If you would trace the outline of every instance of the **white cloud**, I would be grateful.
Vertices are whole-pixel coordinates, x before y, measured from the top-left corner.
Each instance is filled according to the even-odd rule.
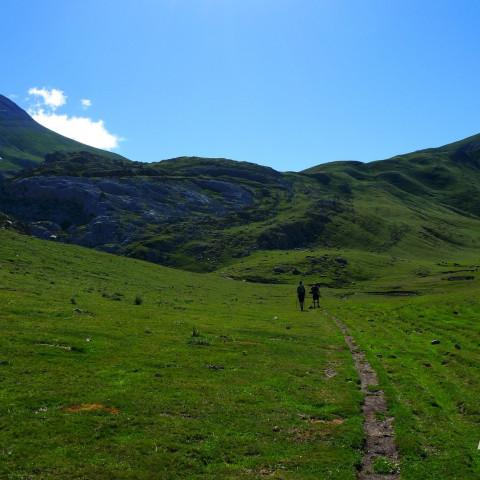
[[[111,150],[118,147],[123,138],[110,133],[105,127],[103,120],[95,121],[89,118],[83,117],[69,116],[65,114],[59,114],[55,113],[56,109],[66,104],[67,97],[62,91],[55,89],[48,90],[45,88],[39,89],[35,87],[28,91],[29,94],[41,97],[42,101],[38,102],[27,111],[33,119],[47,128],[67,137],[78,141],[87,145],[106,150]],[[82,99],[81,102],[84,109],[91,107],[91,101],[87,99]]]
[[[91,146],[107,150],[117,148],[122,138],[108,132],[105,127],[103,120],[96,121],[83,117],[69,117],[66,115],[61,115],[51,112],[45,112],[42,108],[36,112],[29,112],[36,121],[42,125],[60,134]]]
[[[46,88],[39,89],[35,87],[28,90],[28,94],[39,96],[43,98],[43,102],[39,105],[45,105],[54,110],[59,107],[65,104],[67,97],[64,92],[56,89],[47,90]]]

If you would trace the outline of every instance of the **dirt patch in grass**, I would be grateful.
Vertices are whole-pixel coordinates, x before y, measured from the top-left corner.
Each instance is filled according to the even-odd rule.
[[[74,347],[62,345],[45,343],[36,343],[36,345],[42,346],[46,346],[53,347],[57,348],[71,351],[74,350]]]
[[[299,427],[289,430],[293,437],[292,439],[294,443],[298,445],[313,442],[317,442],[322,438],[335,435],[336,427],[341,424],[346,420],[338,418],[331,420],[327,420],[312,418],[303,418],[304,421],[309,424],[306,428]]]
[[[396,296],[413,296],[418,295],[418,292],[414,291],[410,291],[397,290],[393,291],[374,291],[366,292],[367,294],[372,295],[377,295]]]
[[[332,369],[328,368],[325,371],[325,377],[328,379],[333,377],[339,374]]]
[[[304,418],[304,421],[308,423],[317,424],[319,423],[322,424],[338,425],[342,424],[345,420],[345,419],[340,418],[329,420],[319,419],[310,417],[308,418]]]
[[[314,431],[297,428],[292,431],[294,436],[294,440],[293,438],[294,443],[298,445],[318,441],[320,437],[326,437],[330,432],[322,431]]]
[[[72,310],[74,311],[72,312],[81,314],[92,315],[93,317],[94,313],[92,312],[87,310],[83,310],[79,308],[76,308]]]
[[[367,360],[363,351],[359,351],[354,338],[347,329],[338,319],[324,311],[326,315],[333,319],[344,335],[345,340],[351,351],[355,366],[360,378],[360,390],[366,394],[362,410],[364,417],[364,430],[366,437],[365,451],[363,456],[361,469],[358,476],[359,480],[398,480],[399,474],[395,469],[400,459],[394,440],[393,417],[389,416],[385,397],[382,390],[370,389],[378,385],[378,379],[375,372]],[[389,462],[393,466],[388,473],[384,473],[378,467],[379,461]]]
[[[271,476],[275,474],[275,473],[276,472],[265,469],[263,469],[259,471],[259,474],[263,476]]]
[[[217,365],[212,365],[206,364],[205,366],[210,369],[217,370],[225,370],[225,366]]]
[[[62,407],[63,410],[72,413],[77,413],[83,411],[102,411],[104,410],[109,412],[113,415],[117,415],[121,412],[115,407],[111,406],[107,406],[100,404],[96,404],[78,403],[80,404],[75,404],[67,407],[67,406]]]

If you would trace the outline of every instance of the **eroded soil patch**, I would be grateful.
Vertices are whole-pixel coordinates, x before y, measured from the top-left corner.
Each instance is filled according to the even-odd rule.
[[[80,404],[75,404],[67,407],[67,406],[62,407],[63,410],[72,413],[77,413],[81,411],[100,411],[104,410],[109,412],[114,415],[117,415],[121,412],[116,407],[110,406],[105,406],[101,404],[96,404],[78,403]]]
[[[366,394],[362,410],[364,417],[364,429],[366,437],[365,452],[363,456],[361,469],[358,475],[359,480],[395,480],[399,478],[398,472],[386,473],[375,473],[374,463],[381,461],[390,462],[393,466],[398,465],[400,458],[394,440],[393,417],[389,416],[385,397],[382,390],[372,390],[368,388],[378,386],[378,378],[367,360],[363,351],[359,351],[354,338],[347,329],[338,319],[324,311],[340,328],[351,351],[355,366],[360,378],[360,390]]]
[[[57,344],[41,343],[36,343],[36,345],[42,346],[46,346],[53,347],[57,348],[71,351],[74,350],[74,347],[62,345]]]
[[[329,420],[320,419],[309,417],[307,418],[303,418],[304,421],[308,423],[319,424],[317,423],[324,424],[339,425],[343,423],[346,419],[340,418]]]
[[[366,292],[367,294],[372,295],[376,295],[395,296],[413,296],[418,295],[418,292],[414,291],[400,291],[394,290],[396,291],[374,291]]]

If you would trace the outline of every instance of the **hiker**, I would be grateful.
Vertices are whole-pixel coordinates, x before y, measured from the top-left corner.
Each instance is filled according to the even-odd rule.
[[[298,286],[297,289],[297,293],[298,299],[300,306],[302,312],[303,310],[305,295],[305,288],[303,285],[302,281],[300,281]]]
[[[317,283],[314,283],[311,288],[310,293],[312,294],[313,298],[313,308],[319,307],[319,300],[320,294],[319,287]]]

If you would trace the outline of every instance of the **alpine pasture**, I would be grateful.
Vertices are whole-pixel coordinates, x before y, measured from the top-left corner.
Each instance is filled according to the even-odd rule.
[[[329,315],[335,315],[347,328],[379,377],[378,389],[384,391],[401,461],[391,466],[380,457],[372,470],[361,475],[395,475],[407,479],[470,479],[480,477],[477,445],[480,439],[478,396],[479,356],[477,259],[473,250],[460,253],[453,259],[397,259],[386,255],[342,252],[356,280],[341,288],[321,288],[320,308],[301,312],[295,302],[295,287],[301,277],[307,285],[320,276],[291,275],[288,283],[268,284],[229,279],[229,268],[208,274],[195,274],[73,246],[38,240],[9,230],[0,230],[0,343],[0,477],[11,479],[234,479],[355,479],[361,470],[365,439],[362,410],[364,397],[352,356],[341,330]],[[261,263],[270,272],[287,254],[271,250],[244,261],[245,272]],[[299,261],[325,252],[291,251],[289,261]]]

